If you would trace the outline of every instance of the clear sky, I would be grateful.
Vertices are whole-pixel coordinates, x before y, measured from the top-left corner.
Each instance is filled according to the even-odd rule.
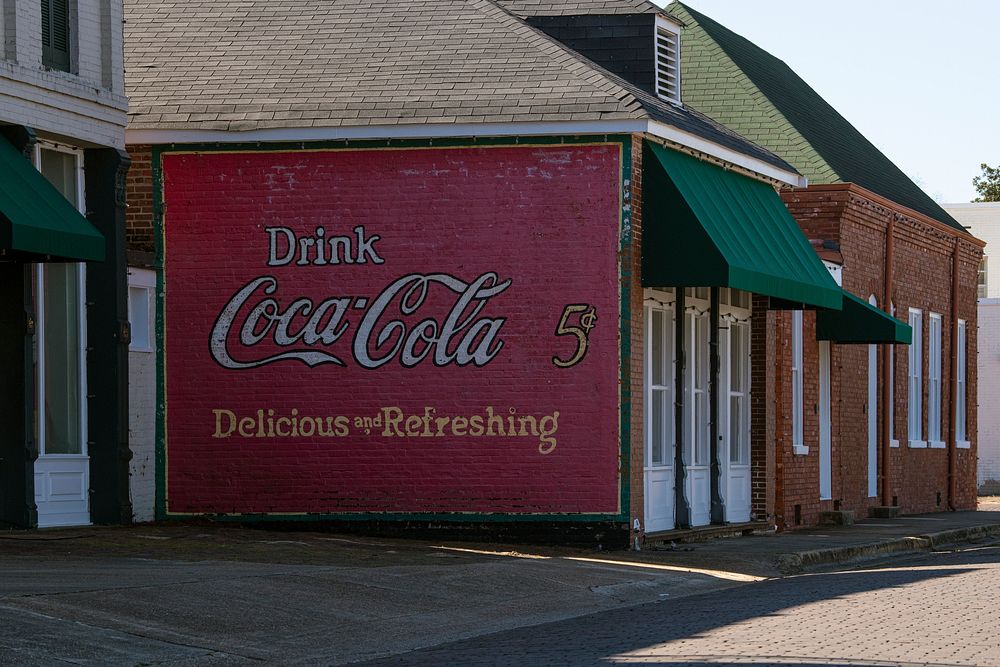
[[[933,198],[945,203],[966,202],[977,196],[971,182],[980,172],[980,163],[1000,164],[1000,0],[966,0],[947,2],[919,0],[685,0],[688,5],[737,32],[784,61]]]

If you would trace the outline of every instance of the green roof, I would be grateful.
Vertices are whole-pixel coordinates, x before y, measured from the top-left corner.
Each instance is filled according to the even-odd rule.
[[[705,286],[732,287],[789,301],[838,310],[842,307],[842,293],[773,188],[769,185],[668,148],[647,142],[644,174],[643,285],[647,287],[672,287]]]
[[[687,24],[683,34],[682,95],[684,102],[784,158],[813,183],[851,182],[959,230],[965,229],[782,61],[712,19],[681,3],[675,1],[667,8]]]
[[[910,326],[848,292],[843,291],[842,311],[821,309],[817,311],[816,328],[816,339],[851,344],[896,343],[908,345],[912,343],[912,330]]]

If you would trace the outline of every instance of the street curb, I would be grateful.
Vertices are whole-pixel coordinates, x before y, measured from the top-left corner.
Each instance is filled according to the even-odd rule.
[[[1000,524],[985,524],[865,544],[806,551],[780,555],[777,559],[777,567],[783,575],[800,574],[808,569],[824,565],[843,564],[894,554],[929,551],[944,545],[960,543],[987,537],[1000,536]]]

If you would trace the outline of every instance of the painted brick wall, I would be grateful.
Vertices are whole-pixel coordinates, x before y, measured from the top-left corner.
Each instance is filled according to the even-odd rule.
[[[71,27],[77,47],[72,55],[74,73],[51,71],[42,68],[41,19],[40,3],[35,0],[15,0],[4,4],[3,34],[5,59],[0,60],[0,77],[6,82],[0,91],[0,121],[32,127],[41,133],[59,135],[119,148],[123,147],[127,104],[124,87],[122,31],[123,10],[121,1],[81,0],[75,4],[77,20]]]
[[[926,435],[928,316],[930,312],[942,313],[942,437],[947,441],[953,415],[950,399],[952,334],[952,277],[955,236],[907,210],[895,206],[851,184],[784,191],[783,199],[805,233],[813,242],[830,241],[838,243],[844,262],[843,274],[844,288],[863,299],[875,294],[881,307],[884,302],[885,238],[890,221],[894,224],[895,288],[892,299],[898,316],[905,321],[910,306],[924,310],[923,417]],[[833,345],[831,369],[833,500],[818,502],[818,458],[791,456],[787,431],[779,432],[778,445],[788,466],[777,482],[785,490],[779,511],[785,516],[779,527],[795,527],[790,519],[796,504],[802,507],[802,525],[814,524],[819,511],[837,508],[851,510],[861,517],[882,499],[867,496],[868,432],[868,345]],[[905,513],[947,510],[949,442],[944,449],[907,447],[907,346],[896,345],[894,368],[894,433],[902,445],[892,450],[890,465],[892,493]],[[968,321],[968,359],[975,359],[976,341],[975,273],[981,250],[969,242],[958,244],[960,265],[958,317]],[[971,449],[956,449],[956,493],[953,503],[957,509],[975,507],[976,416],[971,406],[967,415]],[[975,406],[976,382],[975,364],[968,364],[968,405]],[[815,363],[807,360],[806,371],[815,378],[818,374]],[[881,355],[886,353],[886,346],[879,346],[879,384],[881,388]],[[777,382],[790,391],[790,379]],[[806,407],[811,406],[806,383]],[[807,439],[811,425],[806,417]],[[882,410],[880,389],[878,410]]]
[[[154,520],[155,480],[155,428],[156,406],[156,353],[131,351],[129,355],[129,446],[132,452],[130,463],[130,492],[134,522],[145,522]]]
[[[978,482],[981,494],[1000,494],[1000,412],[996,409],[1000,402],[1000,299],[981,300],[978,307],[980,321],[979,334],[979,355],[978,359],[979,393],[978,417],[979,421],[979,459]]]
[[[163,156],[165,212],[167,494],[170,512],[339,513],[355,511],[614,514],[620,511],[620,429],[618,232],[621,212],[621,144],[289,152],[172,154]],[[434,328],[419,328],[428,316],[441,328],[462,287],[444,287],[446,278],[424,281],[419,276],[442,271],[466,283],[494,271],[483,289],[511,280],[510,286],[469,304],[461,319],[501,322],[495,356],[479,366],[421,357],[424,344],[414,337],[417,361],[408,368],[398,353],[378,368],[361,368],[364,353],[376,357],[399,342],[400,329],[377,333],[393,318],[433,339]],[[313,239],[321,226],[327,235],[369,239],[380,260],[317,266],[314,258],[283,265],[268,253],[276,226]],[[275,310],[285,311],[298,299],[319,300],[345,296],[347,333],[326,345],[296,339],[308,315],[294,315],[288,346],[276,337]],[[489,438],[456,433],[459,416],[485,415],[488,409],[541,419],[558,415],[557,432]],[[272,417],[346,417],[332,438],[296,435],[292,423],[247,427],[242,420],[264,421]],[[358,333],[378,294],[402,277],[418,275],[406,297],[396,294],[369,338]],[[570,328],[594,323],[585,357],[571,368],[557,368],[552,358],[568,359],[578,347],[575,335],[555,335],[563,312]],[[387,425],[394,410],[421,419],[431,407],[446,425],[414,426],[412,434]],[[274,295],[265,295],[266,279],[242,307],[233,294],[267,275],[275,277]],[[211,334],[231,303],[235,326],[227,333]],[[565,311],[572,304],[595,309],[596,323],[582,319],[589,310]],[[485,329],[467,341],[473,349],[485,340]],[[362,420],[382,416],[381,426]]]

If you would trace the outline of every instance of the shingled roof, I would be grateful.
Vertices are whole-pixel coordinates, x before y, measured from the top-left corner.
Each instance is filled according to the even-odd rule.
[[[787,64],[714,20],[676,1],[667,8],[689,24],[684,33],[685,56],[682,60],[682,93],[686,102],[786,159],[813,183],[852,182],[893,201],[960,230],[965,229],[792,70]]]
[[[245,131],[280,128],[328,128],[407,124],[508,123],[555,121],[656,120],[794,174],[787,162],[700,114],[664,102],[607,71],[534,28],[491,0],[352,0],[348,2],[322,2],[315,0],[126,0],[126,89],[130,98],[129,129]],[[599,4],[646,8],[646,0],[601,0]],[[579,0],[554,6],[597,5],[597,0]]]

